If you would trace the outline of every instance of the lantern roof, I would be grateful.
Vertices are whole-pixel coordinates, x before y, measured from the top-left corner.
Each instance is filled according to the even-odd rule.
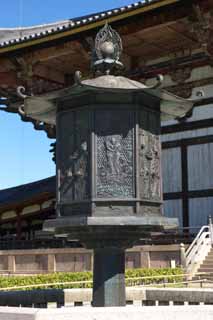
[[[56,119],[56,112],[58,100],[63,99],[67,97],[71,98],[75,96],[82,96],[83,94],[102,93],[105,97],[108,93],[108,97],[114,93],[119,95],[117,100],[121,103],[127,102],[126,95],[132,94],[135,95],[149,95],[150,98],[153,97],[159,101],[160,105],[160,111],[162,116],[162,120],[168,120],[174,118],[181,118],[193,107],[194,101],[192,100],[187,100],[172,94],[160,88],[163,81],[163,75],[158,75],[156,84],[152,86],[147,86],[140,82],[121,76],[116,75],[123,69],[123,65],[119,60],[123,49],[122,45],[122,41],[118,33],[106,23],[105,25],[96,35],[91,64],[91,70],[94,74],[94,78],[81,81],[82,76],[80,71],[76,71],[75,76],[75,85],[71,87],[43,95],[39,96],[27,96],[23,94],[23,87],[18,87],[18,92],[21,97],[25,98],[24,108],[19,109],[24,115],[33,119],[50,124],[55,125]],[[111,103],[115,103],[112,99]]]
[[[148,94],[160,100],[161,119],[166,120],[184,117],[187,112],[193,107],[195,100],[189,99],[188,100],[177,96],[158,87],[159,81],[158,84],[152,87],[147,86],[142,83],[121,76],[107,75],[103,75],[96,78],[82,81],[80,81],[73,86],[65,89],[55,91],[47,94],[36,96],[28,96],[22,95],[24,99],[24,105],[21,111],[24,115],[39,121],[45,122],[54,125],[55,123],[57,103],[59,99],[71,96],[80,96],[86,93],[86,94],[98,92],[108,94],[116,93],[125,94]]]

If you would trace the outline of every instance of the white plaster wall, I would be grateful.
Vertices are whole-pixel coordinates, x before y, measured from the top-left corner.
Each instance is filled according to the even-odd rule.
[[[182,200],[167,200],[165,201],[164,202],[164,215],[171,218],[178,218],[179,222],[179,227],[181,228],[183,226],[182,211]]]
[[[181,170],[181,155],[180,148],[169,148],[171,149],[166,149],[162,150],[162,163],[163,183],[163,191],[164,193],[171,192],[177,192],[181,191],[182,187]]]
[[[213,188],[213,143],[207,143],[209,144],[205,144],[188,146],[188,187],[190,191],[192,190],[196,190],[209,189]],[[212,210],[213,212],[213,207]]]
[[[213,215],[213,197],[209,197],[207,198],[198,198],[190,199],[189,204],[189,222],[191,227],[200,227],[204,225],[208,224],[208,219],[209,215]]]

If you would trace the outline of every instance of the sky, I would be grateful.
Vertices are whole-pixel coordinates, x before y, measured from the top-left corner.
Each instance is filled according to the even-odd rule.
[[[34,130],[32,124],[21,121],[19,115],[6,113],[0,111],[0,189],[8,188],[45,178],[55,174],[55,166],[52,160],[49,152],[50,144],[53,140],[47,138],[46,133]],[[53,22],[61,20],[68,19],[84,15],[130,4],[133,0],[57,0],[0,0],[1,4],[1,13],[0,28],[28,26]]]

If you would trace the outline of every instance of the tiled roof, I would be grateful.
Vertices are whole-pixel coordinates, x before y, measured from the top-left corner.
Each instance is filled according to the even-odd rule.
[[[55,176],[45,179],[34,182],[26,184],[11,188],[0,190],[0,209],[5,207],[6,206],[12,206],[17,204],[21,204],[23,202],[33,200],[31,199],[36,198],[43,194],[55,194],[56,184],[56,180]]]
[[[147,6],[154,3],[159,3],[163,0],[143,0],[129,5],[114,9],[105,11],[98,13],[71,19],[49,24],[46,24],[32,27],[20,28],[6,28],[0,29],[0,48],[6,47],[20,43],[26,42],[34,39],[38,39],[50,35],[66,31],[92,23],[125,13],[133,11],[139,8]]]

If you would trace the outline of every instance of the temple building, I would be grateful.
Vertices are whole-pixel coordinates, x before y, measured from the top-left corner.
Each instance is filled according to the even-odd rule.
[[[208,0],[144,0],[124,7],[45,25],[14,29],[0,29],[0,83],[1,111],[16,113],[23,121],[32,122],[35,130],[44,130],[50,139],[55,139],[55,126],[44,122],[36,121],[23,112],[21,96],[45,94],[55,90],[71,86],[74,82],[75,71],[79,70],[88,78],[91,72],[89,68],[96,33],[106,22],[119,32],[123,42],[123,51],[122,60],[126,67],[122,75],[149,84],[155,83],[155,78],[160,74],[164,75],[163,88],[184,98],[195,98],[200,94],[199,101],[187,116],[173,121],[162,121],[161,137],[163,158],[162,165],[163,174],[164,210],[166,216],[179,218],[180,228],[176,235],[176,242],[185,229],[190,235],[196,233],[201,226],[207,223],[208,216],[213,213],[213,77],[213,45],[212,41],[213,25],[213,3]],[[36,240],[40,239],[43,220],[55,217],[55,177],[47,177],[46,179],[0,191],[0,239]],[[156,241],[162,241],[163,237],[156,237]],[[171,239],[166,235],[165,239]]]

